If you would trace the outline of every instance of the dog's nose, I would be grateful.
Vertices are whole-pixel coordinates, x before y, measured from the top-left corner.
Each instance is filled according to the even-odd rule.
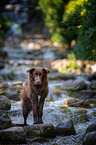
[[[40,80],[35,81],[38,83],[40,83]]]
[[[40,84],[42,82],[40,80],[36,80],[36,84]]]

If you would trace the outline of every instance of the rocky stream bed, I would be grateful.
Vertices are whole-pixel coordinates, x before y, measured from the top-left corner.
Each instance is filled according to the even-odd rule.
[[[96,145],[96,75],[95,70],[91,73],[84,72],[78,75],[74,73],[63,74],[57,71],[59,66],[65,63],[65,53],[61,53],[57,51],[57,49],[52,46],[51,41],[45,38],[41,35],[28,35],[24,35],[20,38],[16,37],[12,40],[6,40],[1,50],[0,61],[0,143],[2,144],[6,143],[17,144],[26,144],[45,145],[49,144],[56,145],[60,145],[64,144],[69,145],[85,145]],[[23,126],[23,120],[21,108],[21,92],[23,87],[28,81],[28,75],[25,70],[33,66],[42,66],[47,67],[51,70],[51,74],[49,76],[49,92],[48,96],[45,101],[43,118],[44,124],[37,125],[33,125],[33,113],[31,112],[28,117],[28,126]],[[95,67],[96,63],[90,63],[85,68],[90,68]]]

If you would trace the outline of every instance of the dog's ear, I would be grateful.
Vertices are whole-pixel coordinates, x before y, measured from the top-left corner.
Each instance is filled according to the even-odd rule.
[[[47,73],[50,73],[50,70],[47,68],[42,68],[43,71]]]
[[[35,70],[35,67],[31,67],[33,68],[29,68],[27,71],[28,74],[28,72],[31,73]]]

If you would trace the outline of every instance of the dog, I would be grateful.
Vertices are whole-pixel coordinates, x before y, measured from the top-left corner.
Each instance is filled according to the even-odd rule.
[[[43,108],[45,99],[47,96],[49,91],[48,84],[48,75],[50,72],[51,71],[47,68],[43,67],[31,67],[33,68],[29,68],[27,71],[29,74],[28,84],[24,89],[22,93],[22,112],[24,119],[24,125],[27,125],[27,122],[26,122],[28,115],[29,114],[31,110],[33,110],[34,122],[34,124],[39,124],[43,123],[42,119],[43,113]]]

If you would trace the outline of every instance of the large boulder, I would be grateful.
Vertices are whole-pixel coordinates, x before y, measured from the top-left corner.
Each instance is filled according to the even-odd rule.
[[[0,131],[0,142],[3,144],[19,144],[26,143],[26,134],[23,128],[24,127],[18,127],[14,126],[16,127],[11,127],[7,129],[1,130]]]
[[[92,132],[91,132],[86,135],[85,136],[83,140],[83,144],[81,145],[96,145],[96,131]]]
[[[58,124],[55,128],[55,134],[58,135],[64,136],[69,135],[67,136],[71,135],[75,135],[76,133],[73,123],[73,121],[68,119],[63,122],[65,123]]]
[[[35,124],[31,126],[25,126],[24,129],[28,138],[32,138],[40,136],[41,137],[53,137],[53,134],[52,134],[54,130],[54,126],[51,124]]]
[[[90,132],[96,131],[96,122],[93,123],[89,126],[88,127],[86,131],[86,134]]]
[[[6,89],[5,93],[6,91],[6,96],[11,100],[19,101],[20,100],[19,96],[18,89],[16,86],[12,86],[11,88]]]
[[[12,125],[11,119],[9,118],[8,114],[4,111],[0,110],[0,129],[3,129],[8,127]]]
[[[96,122],[95,122],[89,126],[88,127],[86,131],[86,135],[84,137],[83,141],[83,145],[96,145]]]
[[[76,75],[74,74],[65,74],[57,72],[58,73],[54,73],[50,75],[49,76],[49,80],[71,80],[69,79],[73,80],[76,79]]]
[[[6,96],[2,95],[0,95],[0,109],[5,110],[10,110],[11,106],[11,102],[10,101]]]
[[[72,107],[79,107],[90,108],[91,107],[89,102],[85,100],[81,100],[74,98],[69,97],[71,98],[67,98],[64,100],[64,104]]]
[[[65,81],[62,87],[62,89],[69,91],[78,91],[84,89],[88,88],[87,87],[87,85],[84,81],[80,80],[67,80],[69,81]]]

